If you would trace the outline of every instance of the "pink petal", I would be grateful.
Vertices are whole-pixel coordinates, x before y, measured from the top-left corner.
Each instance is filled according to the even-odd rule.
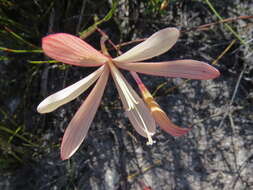
[[[114,61],[119,62],[135,62],[145,60],[162,54],[169,50],[176,42],[180,34],[179,30],[175,28],[167,28],[160,30],[152,35],[148,39],[134,47],[128,51],[121,55],[113,59]]]
[[[74,154],[81,144],[86,136],[89,128],[97,110],[101,100],[107,81],[109,74],[109,70],[107,65],[104,69],[104,70],[97,83],[89,95],[73,117],[66,130],[61,144],[61,158],[64,160],[69,158]]]
[[[155,101],[153,97],[146,87],[139,78],[137,74],[134,74],[135,78],[136,76],[138,80],[137,83],[139,88],[142,94],[142,96],[145,102],[150,110],[153,117],[158,125],[166,132],[172,135],[173,136],[180,136],[186,134],[190,129],[183,128],[176,126],[178,125],[173,124],[164,111],[160,108],[159,104]]]
[[[183,128],[182,128],[172,123],[171,121],[166,114],[159,106],[155,101],[153,101],[150,103],[154,105],[151,106],[151,113],[157,123],[161,128],[161,129],[170,134],[173,136],[181,136],[187,133],[191,129]]]
[[[42,48],[45,54],[54,59],[61,62],[73,65],[82,66],[99,66],[106,62],[109,59],[81,39],[73,35],[68,34],[64,33],[58,33],[56,34],[48,35],[42,39]]]
[[[189,60],[185,59],[187,60],[181,60],[162,62],[148,62],[126,63],[116,63],[118,67],[129,70],[146,74],[153,75],[169,77],[176,77],[192,79],[198,79],[202,80],[213,79],[219,76],[220,72],[214,67],[204,62],[193,60]]]

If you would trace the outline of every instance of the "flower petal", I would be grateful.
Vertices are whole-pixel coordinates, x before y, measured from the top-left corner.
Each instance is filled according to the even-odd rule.
[[[91,86],[99,77],[104,69],[104,66],[102,66],[94,72],[89,75],[83,79],[59,91],[51,95],[45,99],[38,105],[37,110],[40,113],[46,113],[54,111],[54,110],[63,105],[71,101],[77,97]]]
[[[68,34],[64,33],[58,33],[56,34],[48,35],[42,39],[42,48],[45,54],[54,59],[61,62],[74,65],[81,66],[99,66],[101,65],[109,59],[87,43],[85,42],[81,39],[73,35]]]
[[[160,108],[159,104],[155,101],[153,97],[146,87],[142,82],[137,73],[131,72],[133,73],[131,73],[136,81],[139,88],[141,92],[143,99],[147,105],[150,110],[153,117],[158,125],[166,132],[172,135],[173,136],[179,136],[183,135],[189,131],[190,129],[183,128],[176,126],[178,125],[173,124],[164,111]]]
[[[203,80],[212,79],[217,77],[221,74],[220,73],[216,68],[204,62],[193,60],[189,60],[185,59],[187,60],[181,60],[162,62],[148,62],[126,63],[116,63],[118,67],[129,70],[146,74],[161,76],[170,77],[176,77],[194,79],[198,79]]]
[[[161,129],[170,134],[173,136],[181,136],[187,133],[190,129],[188,128],[182,128],[172,123],[171,121],[166,114],[160,107],[154,99],[152,98],[153,99],[149,99],[149,101],[144,101],[149,104],[148,105],[149,109],[150,107],[151,113],[157,123],[161,128]]]
[[[114,80],[121,99],[127,115],[130,121],[137,132],[144,137],[149,138],[149,143],[152,144],[152,141],[151,136],[155,133],[156,125],[154,120],[149,110],[146,106],[142,99],[141,99],[130,85],[119,71],[117,68],[112,65],[111,66],[111,72]]]
[[[175,28],[165,28],[155,33],[146,40],[143,42],[134,47],[125,53],[113,59],[114,61],[119,62],[135,62],[145,60],[162,54],[169,50],[176,42],[180,34],[179,30]]]
[[[86,136],[89,128],[93,119],[98,108],[105,88],[109,74],[109,70],[107,65],[106,67],[105,65],[104,70],[97,83],[89,95],[73,117],[66,130],[61,144],[61,158],[64,160],[69,158],[74,154],[81,144]]]

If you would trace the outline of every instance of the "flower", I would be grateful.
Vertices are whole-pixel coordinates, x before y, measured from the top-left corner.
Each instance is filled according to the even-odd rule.
[[[68,64],[84,67],[100,67],[95,71],[83,79],[64,89],[49,96],[38,105],[37,110],[40,113],[47,113],[53,111],[62,105],[71,101],[81,94],[93,84],[96,83],[92,90],[72,119],[65,132],[61,145],[61,158],[64,160],[69,158],[74,154],[81,144],[86,136],[92,121],[98,108],[110,73],[111,73],[127,116],[135,129],[139,134],[148,139],[149,144],[153,144],[152,136],[155,132],[157,122],[162,129],[174,136],[179,136],[185,134],[189,129],[180,128],[172,123],[167,116],[155,101],[138,76],[136,72],[153,75],[171,77],[178,77],[203,80],[216,78],[220,74],[218,70],[206,63],[194,60],[183,60],[160,62],[139,62],[157,56],[169,50],[176,42],[179,36],[179,31],[175,28],[165,28],[155,33],[146,40],[131,49],[125,53],[115,58],[111,58],[107,52],[101,53],[78,37],[69,34],[59,33],[46,36],[42,40],[42,47],[45,54],[58,61]],[[118,68],[129,70],[136,81],[141,91],[144,101],[138,95],[120,72]]]

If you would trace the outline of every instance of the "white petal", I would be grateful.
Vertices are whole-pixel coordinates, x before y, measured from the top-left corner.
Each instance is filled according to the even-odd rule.
[[[179,30],[175,28],[165,28],[153,34],[153,35],[143,42],[139,44],[120,56],[113,59],[114,61],[119,62],[135,62],[145,60],[162,54],[169,50],[176,42],[180,34]]]
[[[74,154],[81,144],[86,136],[92,121],[99,106],[107,81],[109,74],[109,70],[107,65],[105,65],[104,70],[98,81],[87,98],[86,98],[84,102],[78,110],[75,115],[72,119],[67,128],[64,134],[64,136],[61,145],[61,158],[64,160],[69,158]]]
[[[86,90],[98,79],[102,72],[104,68],[104,66],[102,66],[94,72],[89,75],[83,79],[73,84],[72,85],[51,95],[45,99],[38,105],[37,110],[40,113],[46,113],[54,111],[54,110],[63,105],[71,101],[77,97]]]
[[[130,121],[137,132],[141,135],[145,137],[149,138],[155,133],[156,125],[154,120],[149,110],[146,106],[142,99],[141,99],[130,85],[119,71],[117,68],[112,65],[111,66],[111,72],[114,80],[121,99],[127,115]],[[152,142],[152,139],[148,139],[151,140]]]

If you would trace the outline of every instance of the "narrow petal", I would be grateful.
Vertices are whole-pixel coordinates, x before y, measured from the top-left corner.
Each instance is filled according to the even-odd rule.
[[[148,138],[149,142],[148,143],[152,144],[153,142],[151,137],[155,132],[156,127],[155,122],[151,115],[149,110],[146,106],[142,99],[141,99],[130,85],[123,76],[118,70],[117,68],[112,65],[111,66],[111,72],[114,80],[121,99],[127,115],[130,121],[137,132],[144,137]]]
[[[173,136],[181,136],[187,133],[191,129],[183,128],[182,128],[178,126],[171,122],[171,121],[166,114],[160,107],[154,99],[153,98],[146,101],[144,102],[148,103],[148,107],[150,108],[151,112],[152,115],[157,123],[161,128],[163,130]]]
[[[180,34],[179,30],[175,28],[165,28],[155,33],[146,40],[143,42],[139,44],[120,56],[113,59],[114,61],[119,62],[135,62],[145,60],[162,54],[169,50],[176,42]]]
[[[42,48],[45,54],[54,59],[61,62],[74,65],[81,66],[97,66],[101,65],[108,60],[108,58],[78,37],[69,34],[63,33],[59,33],[55,34],[49,35],[42,39]]]
[[[89,95],[73,117],[66,130],[61,144],[61,158],[64,160],[69,158],[74,154],[81,144],[86,136],[89,128],[93,119],[98,108],[105,88],[109,74],[109,70],[107,66],[106,67],[105,65],[104,70],[97,83]]]
[[[104,66],[102,66],[94,72],[89,75],[83,79],[66,88],[55,93],[51,95],[45,99],[38,105],[37,110],[40,113],[48,113],[53,111],[59,107],[71,101],[77,97],[91,86],[99,77],[104,69]]]
[[[166,132],[172,135],[173,136],[180,136],[186,134],[190,129],[183,128],[176,126],[178,125],[173,124],[164,111],[160,108],[159,104],[155,101],[153,97],[141,80],[137,74],[132,72],[132,75],[136,81],[139,88],[142,94],[142,96],[145,102],[150,110],[153,117],[158,125]]]
[[[146,74],[153,75],[169,77],[176,77],[192,79],[197,79],[204,80],[213,79],[219,76],[220,72],[214,67],[204,62],[193,60],[175,60],[177,61],[157,62],[148,62],[126,63],[116,63],[118,67],[129,70]]]

